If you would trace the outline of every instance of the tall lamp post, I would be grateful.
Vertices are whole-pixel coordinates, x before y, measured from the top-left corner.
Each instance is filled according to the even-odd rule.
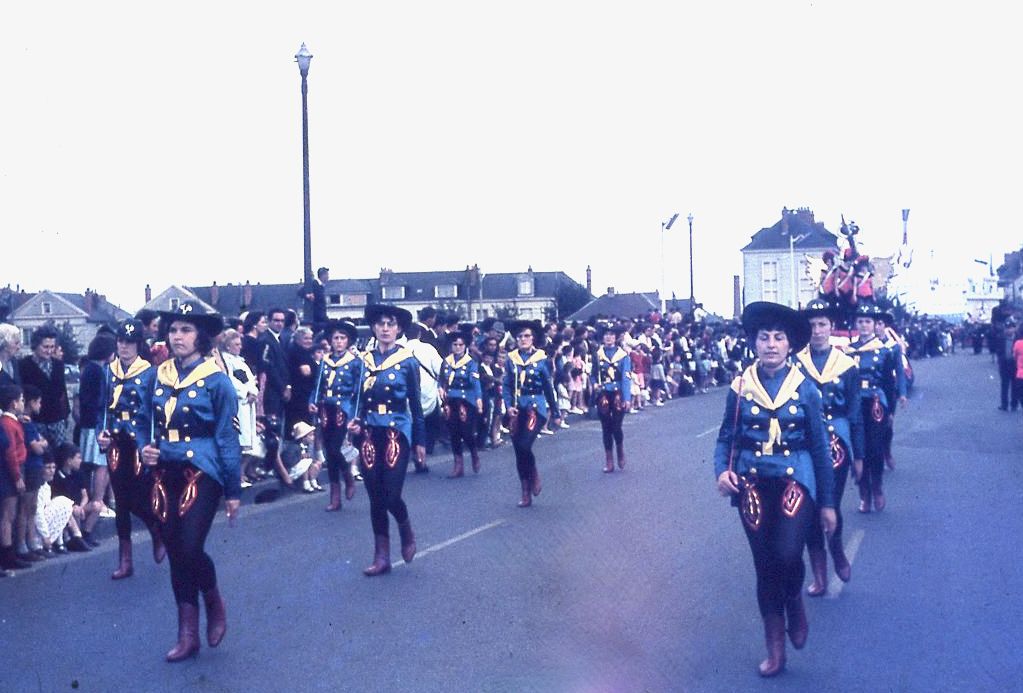
[[[691,212],[687,217],[689,228],[689,254],[690,276],[690,313],[695,316],[695,308],[694,285],[693,270],[694,266],[693,259],[693,222],[694,218]]]
[[[299,51],[295,56],[301,76],[302,116],[303,175],[303,195],[304,229],[303,245],[304,249],[304,282],[312,282],[311,238],[310,211],[309,158],[307,104],[307,77],[312,56],[303,42]]]

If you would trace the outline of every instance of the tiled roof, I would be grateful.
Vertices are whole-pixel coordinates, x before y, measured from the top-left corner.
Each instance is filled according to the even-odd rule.
[[[628,317],[633,318],[644,316],[651,311],[659,309],[658,292],[647,292],[645,293],[622,293],[606,294],[593,300],[582,308],[565,319],[569,321],[584,321],[594,318]],[[686,314],[689,310],[689,298],[669,301],[669,308],[677,304],[679,310]]]
[[[293,309],[300,312],[303,302],[299,294],[302,285],[296,284],[259,284],[249,285],[252,291],[252,299],[250,304],[244,307],[244,310],[256,310],[264,312],[272,308]],[[213,301],[213,286],[185,287],[196,295],[199,299],[212,306],[222,315],[228,317],[237,317],[243,310],[243,297],[245,285],[239,284],[230,284],[222,286],[217,285],[217,299]]]
[[[811,211],[806,209],[792,210],[785,209],[782,213],[782,218],[772,226],[763,228],[752,236],[750,243],[743,247],[741,251],[785,250],[789,249],[790,237],[796,239],[793,245],[794,249],[818,249],[837,248],[838,237],[827,230],[822,222],[816,222]]]

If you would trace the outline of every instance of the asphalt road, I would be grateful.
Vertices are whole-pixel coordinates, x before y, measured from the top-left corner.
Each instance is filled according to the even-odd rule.
[[[413,563],[371,580],[360,573],[373,556],[367,500],[363,491],[339,513],[323,513],[324,495],[290,495],[265,506],[245,504],[237,527],[217,519],[208,544],[228,607],[229,631],[221,647],[174,666],[162,660],[177,634],[167,566],[151,564],[147,541],[139,536],[135,577],[113,583],[117,543],[109,539],[95,552],[52,560],[0,582],[0,691],[285,691],[350,690],[615,692],[620,691],[1003,691],[1023,688],[1023,658],[1019,654],[1023,573],[1017,563],[1023,519],[1021,514],[1023,417],[997,411],[996,372],[988,357],[963,354],[916,364],[918,385],[908,409],[898,415],[895,447],[897,470],[887,477],[888,508],[881,514],[858,515],[854,488],[845,496],[846,539],[853,562],[853,580],[820,599],[809,600],[810,636],[806,650],[790,651],[787,672],[776,680],[759,680],[754,669],[764,653],[751,560],[736,513],[715,490],[710,460],[724,401],[724,389],[626,417],[626,471],[605,476],[598,423],[574,418],[571,428],[536,444],[545,489],[531,509],[519,509],[513,454],[508,446],[483,455],[483,473],[448,481],[449,460],[436,454],[430,475],[410,475],[405,491],[421,551]],[[399,559],[396,530],[392,557]]]

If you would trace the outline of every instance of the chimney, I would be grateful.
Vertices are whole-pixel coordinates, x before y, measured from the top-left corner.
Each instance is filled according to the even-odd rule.
[[[608,288],[607,286],[607,296],[614,296],[615,294],[615,289],[613,286],[609,286]]]
[[[781,224],[781,235],[788,235],[789,231],[788,226],[788,222],[789,210],[783,207],[782,213]]]
[[[215,307],[217,307],[219,296],[219,288],[215,280],[210,288],[211,304]]]
[[[592,272],[591,267],[589,264],[586,269],[586,289],[588,294],[592,295]]]
[[[246,280],[242,293],[242,297],[243,307],[247,309],[251,306],[252,302],[253,295],[252,291],[252,287],[249,281],[250,280]]]
[[[152,292],[150,284],[145,285],[145,303],[148,304],[152,299]]]
[[[94,311],[95,305],[95,296],[91,290],[87,288],[84,295],[84,309],[87,314],[91,316]]]

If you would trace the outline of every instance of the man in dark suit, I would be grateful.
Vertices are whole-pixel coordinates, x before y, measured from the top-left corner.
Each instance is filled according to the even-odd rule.
[[[325,327],[328,320],[326,302],[325,285],[329,279],[329,269],[321,266],[317,271],[315,279],[311,278],[305,283],[300,294],[304,300],[303,311],[303,323],[312,326],[314,333],[320,331]]]
[[[65,380],[65,367],[62,361],[53,357],[57,345],[58,333],[53,327],[44,326],[37,329],[32,333],[30,346],[32,353],[21,360],[18,369],[22,385],[34,385],[42,392],[42,406],[38,415],[34,417],[35,423],[48,442],[51,449],[55,449],[67,441],[67,419],[70,413],[70,409]]]
[[[264,430],[264,439],[267,452],[266,463],[272,470],[278,467],[273,463],[279,453],[280,443],[284,436],[285,408],[287,403],[291,398],[291,386],[286,353],[281,341],[281,337],[285,321],[285,311],[280,308],[272,308],[268,313],[268,330],[260,337],[261,353],[260,392],[263,400]]]
[[[418,315],[419,319],[417,323],[420,329],[419,336],[419,340],[434,347],[439,352],[441,347],[441,343],[435,330],[435,326],[438,318],[438,312],[431,306],[426,306],[418,311]]]

